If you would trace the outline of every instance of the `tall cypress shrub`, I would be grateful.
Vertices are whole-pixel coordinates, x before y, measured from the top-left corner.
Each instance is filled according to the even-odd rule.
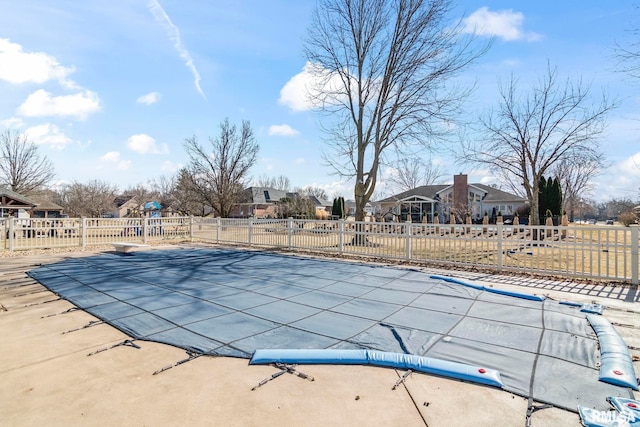
[[[543,175],[539,180],[538,201],[538,214],[539,218],[543,218],[548,208],[548,188],[547,190],[548,182]]]
[[[550,189],[550,194],[551,202],[549,208],[554,215],[562,215],[562,191],[559,179],[556,176],[553,181],[552,185]]]
[[[334,217],[339,217],[340,213],[339,212],[339,203],[338,198],[334,198],[333,201],[331,215]]]

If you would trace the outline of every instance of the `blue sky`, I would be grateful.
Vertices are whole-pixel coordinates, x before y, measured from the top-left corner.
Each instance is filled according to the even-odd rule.
[[[194,135],[204,142],[218,134],[219,124],[226,117],[239,125],[242,119],[250,120],[261,148],[259,160],[252,170],[253,177],[285,175],[295,187],[310,185],[324,188],[330,196],[339,194],[351,199],[352,184],[333,175],[320,159],[325,146],[318,126],[322,116],[308,108],[303,91],[306,61],[301,49],[315,0],[239,0],[231,2],[183,0],[55,0],[9,1],[0,5],[0,129],[11,128],[25,133],[55,165],[58,182],[104,180],[124,189],[161,176],[170,176],[188,161],[183,146],[184,139]],[[464,78],[476,82],[477,88],[466,107],[470,118],[495,105],[498,79],[505,81],[514,74],[524,87],[544,73],[548,61],[557,67],[561,76],[589,81],[596,97],[603,91],[621,104],[608,118],[608,127],[601,143],[610,165],[598,179],[592,197],[599,201],[615,197],[638,198],[640,185],[640,84],[615,70],[613,52],[616,42],[627,44],[634,40],[631,32],[639,12],[630,1],[536,2],[459,0],[456,13],[469,21],[469,28],[484,28],[480,37],[495,36],[489,52],[470,68]],[[491,170],[464,168],[440,153],[432,156],[447,177],[464,171],[472,182],[494,183]],[[381,175],[379,196],[394,194],[385,179],[395,171],[388,169]]]

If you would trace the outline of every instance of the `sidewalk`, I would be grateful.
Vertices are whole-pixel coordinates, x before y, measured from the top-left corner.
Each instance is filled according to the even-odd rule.
[[[313,377],[314,382],[287,373],[251,391],[263,380],[279,371],[271,366],[249,366],[246,359],[200,357],[156,375],[152,373],[187,358],[184,350],[156,343],[135,341],[139,349],[127,344],[86,356],[124,341],[129,337],[119,331],[78,310],[66,301],[60,300],[24,274],[39,264],[55,262],[67,257],[88,256],[92,253],[81,252],[2,258],[0,264],[0,330],[3,342],[0,358],[0,412],[5,425],[230,425],[247,426],[318,425],[491,426],[524,426],[528,402],[524,398],[486,387],[415,373],[396,389],[391,390],[404,371],[363,366],[300,366],[298,370]],[[515,291],[542,294],[552,298],[580,302],[596,302],[607,306],[604,313],[632,349],[632,355],[640,356],[640,301],[637,288],[556,281],[513,276],[419,268],[432,274],[449,275],[465,280]],[[578,414],[552,408],[534,412],[531,426],[580,426]],[[640,372],[640,363],[634,362],[636,372]]]

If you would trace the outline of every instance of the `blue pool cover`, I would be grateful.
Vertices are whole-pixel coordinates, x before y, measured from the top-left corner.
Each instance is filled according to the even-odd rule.
[[[108,253],[43,265],[29,272],[30,276],[58,295],[136,339],[164,343],[202,354],[250,358],[257,349],[364,349],[407,354],[489,368],[500,372],[504,390],[573,411],[582,406],[606,410],[606,396],[633,397],[629,387],[599,382],[600,353],[596,334],[580,308],[541,298],[530,299],[446,280],[412,269],[324,259],[307,258],[267,252],[224,249],[181,248],[168,250],[154,250],[123,254]]]

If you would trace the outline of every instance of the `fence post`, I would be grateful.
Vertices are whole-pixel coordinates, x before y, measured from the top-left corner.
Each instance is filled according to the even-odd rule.
[[[216,231],[216,243],[219,243],[220,239],[220,235],[219,237],[221,226],[221,219],[220,217],[216,217],[216,227],[215,225]]]
[[[192,214],[189,218],[189,236],[190,242],[193,242],[194,236],[194,218]]]
[[[248,221],[248,245],[251,246],[252,244],[253,225],[253,221],[252,218],[249,218]]]
[[[504,226],[503,223],[496,223],[497,233],[497,268],[498,272],[501,272],[503,268],[503,230]]]
[[[142,225],[143,243],[146,244],[147,244],[148,240],[149,228],[148,218],[144,217],[143,219],[142,217]]]
[[[86,239],[87,223],[87,219],[84,217],[82,217],[81,224],[81,247],[84,248],[86,247]]]
[[[287,246],[289,249],[292,248],[293,225],[293,218],[291,217],[290,216],[287,220],[287,227],[288,241]]]
[[[405,232],[405,258],[408,262],[411,258],[411,223],[406,223],[404,224]]]
[[[635,224],[630,226],[631,230],[631,281],[632,285],[639,285],[639,261],[640,263],[639,254],[639,225]]]
[[[14,241],[15,219],[12,215],[10,218],[9,216],[9,251],[13,251],[14,249]]]
[[[339,250],[339,254],[343,255],[344,247],[344,225],[345,223],[343,218],[339,219],[339,226],[338,230],[339,238],[339,242],[338,246]]]

